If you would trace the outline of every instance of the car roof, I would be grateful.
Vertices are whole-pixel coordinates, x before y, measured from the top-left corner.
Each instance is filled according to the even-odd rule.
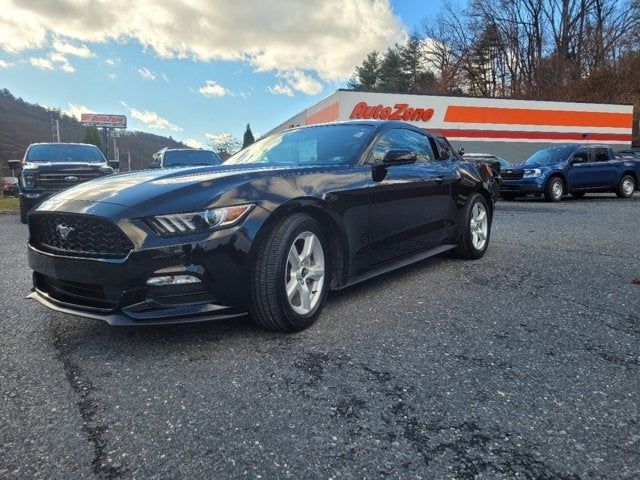
[[[37,142],[29,145],[29,147],[34,146],[44,145],[47,146],[88,146],[96,148],[99,148],[92,144],[83,143],[67,142]]]

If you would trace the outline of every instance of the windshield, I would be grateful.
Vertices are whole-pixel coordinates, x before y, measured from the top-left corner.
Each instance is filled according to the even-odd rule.
[[[26,159],[27,162],[89,162],[93,163],[97,162],[102,163],[106,161],[100,150],[96,146],[86,145],[56,144],[44,144],[40,145],[33,145],[29,147]]]
[[[163,162],[164,167],[188,166],[207,165],[218,165],[222,163],[221,159],[214,152],[206,150],[170,150],[165,152]]]
[[[341,165],[353,163],[361,149],[367,142],[374,127],[366,125],[346,125],[328,125],[294,130],[276,133],[260,140],[229,158],[224,164],[245,164],[252,163],[268,165]]]
[[[561,147],[549,148],[537,151],[525,161],[525,164],[537,164],[541,165],[548,164],[552,164],[564,161],[568,159],[572,153],[576,150],[576,146],[570,146],[568,147]]]

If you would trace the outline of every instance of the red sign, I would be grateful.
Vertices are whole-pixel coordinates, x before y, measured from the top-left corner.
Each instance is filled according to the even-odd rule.
[[[371,106],[364,102],[358,102],[355,106],[350,116],[351,119],[369,119],[392,120],[417,121],[427,122],[434,116],[434,108],[415,108],[411,107],[406,103],[401,103],[395,104],[393,108],[389,106],[379,105],[375,106]]]
[[[83,126],[90,126],[110,128],[127,128],[127,120],[125,115],[98,114],[90,113],[81,113],[81,122]]]

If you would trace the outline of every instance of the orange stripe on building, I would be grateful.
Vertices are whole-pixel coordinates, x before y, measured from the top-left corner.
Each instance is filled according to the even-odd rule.
[[[509,108],[462,106],[448,106],[444,121],[452,123],[527,125],[597,127],[620,128],[631,128],[633,123],[633,115],[629,113],[595,112],[581,111],[553,110]]]
[[[339,104],[340,103],[336,102],[311,115],[307,116],[306,121],[306,125],[321,123],[336,121],[339,117]]]

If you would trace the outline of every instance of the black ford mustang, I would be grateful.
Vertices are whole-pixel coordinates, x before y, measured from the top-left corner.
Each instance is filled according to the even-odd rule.
[[[231,157],[221,166],[142,171],[102,178],[77,186],[48,199],[29,215],[29,260],[35,284],[30,297],[57,311],[108,321],[112,324],[154,324],[226,318],[249,313],[258,324],[273,330],[296,331],[310,326],[317,318],[329,289],[338,289],[453,248],[462,258],[479,259],[488,247],[494,203],[499,189],[488,169],[461,161],[443,141],[404,122],[362,122],[328,124],[294,129],[269,135]]]

